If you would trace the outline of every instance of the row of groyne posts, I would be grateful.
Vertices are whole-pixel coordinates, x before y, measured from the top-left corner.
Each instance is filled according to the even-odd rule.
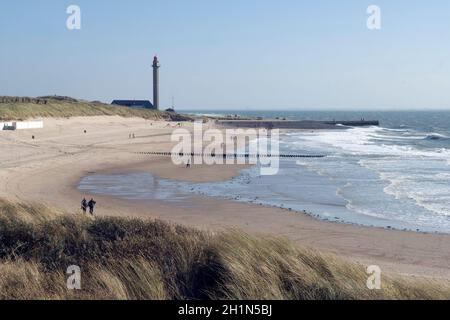
[[[204,153],[189,153],[157,152],[137,152],[134,154],[145,155],[168,156],[170,157],[175,156],[185,157],[183,156],[200,157],[205,157],[221,158],[219,157],[226,158],[271,158],[275,157],[282,158],[323,158],[327,155],[316,155],[294,154],[258,154],[236,153],[228,153],[218,154],[212,153],[208,154]]]

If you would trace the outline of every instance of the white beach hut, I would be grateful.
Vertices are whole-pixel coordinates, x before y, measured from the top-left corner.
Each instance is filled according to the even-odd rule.
[[[4,122],[0,122],[0,130],[18,130],[37,129],[41,129],[45,126],[42,120],[34,120],[32,121],[20,121]]]

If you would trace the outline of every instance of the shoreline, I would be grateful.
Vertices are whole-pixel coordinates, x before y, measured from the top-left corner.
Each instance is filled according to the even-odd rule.
[[[0,191],[0,197],[16,201],[41,203],[76,214],[83,195],[77,188],[81,178],[90,172],[143,168],[159,177],[209,181],[227,179],[239,173],[242,168],[231,166],[219,168],[214,166],[194,167],[188,171],[172,165],[171,160],[154,157],[133,155],[134,151],[141,150],[142,146],[165,151],[172,145],[168,139],[171,128],[167,128],[167,123],[132,118],[128,119],[116,117],[93,117],[89,118],[53,119],[46,120],[46,129],[0,135],[0,145],[8,151],[1,156],[0,178],[5,182]],[[206,230],[215,231],[236,228],[254,234],[270,234],[289,238],[301,246],[332,253],[366,265],[378,265],[386,272],[450,279],[450,270],[448,266],[450,259],[450,235],[363,227],[316,219],[308,215],[282,209],[202,197],[193,197],[183,203],[166,203],[162,201],[145,202],[120,200],[102,196],[95,196],[98,203],[98,215],[158,219]],[[131,141],[127,135],[131,130],[136,133],[137,139]],[[30,142],[30,134],[36,134],[36,141]],[[88,134],[83,134],[84,128],[88,128]]]
[[[160,169],[162,167],[161,162],[168,157],[160,159],[156,159],[150,164],[146,162],[129,165],[119,166],[98,171],[80,177],[79,182],[71,186],[77,191],[83,193],[89,192],[79,188],[82,180],[94,174],[105,175],[121,175],[145,173],[149,173],[153,178],[160,179],[169,182],[206,183],[211,182],[227,182],[232,180],[240,175],[242,171],[253,166],[249,165],[233,165],[232,171],[226,171],[224,175],[199,179],[188,175],[180,178],[180,175],[174,176],[169,172],[165,171],[161,172]],[[399,228],[390,226],[367,225],[362,223],[352,222],[339,218],[327,218],[311,211],[294,209],[285,207],[244,200],[241,201],[237,198],[233,198],[225,196],[219,196],[207,195],[195,192],[187,193],[182,195],[188,198],[197,198],[214,199],[220,201],[229,201],[235,203],[245,204],[262,207],[268,209],[278,209],[304,215],[312,218],[318,221],[342,225],[354,226],[361,228],[387,230],[425,234],[446,235],[447,237],[450,233],[435,231],[429,231],[418,229]],[[159,201],[154,199],[133,199],[118,195],[114,195],[100,192],[98,193],[92,192],[97,196],[119,200],[144,202]],[[212,166],[203,166],[202,171],[206,168]],[[165,163],[166,168],[171,166]]]

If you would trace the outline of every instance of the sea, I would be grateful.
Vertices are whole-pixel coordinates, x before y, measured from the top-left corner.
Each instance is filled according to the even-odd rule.
[[[92,174],[83,178],[79,185],[80,189],[96,194],[109,195],[130,200],[157,199],[171,201],[180,201],[192,195],[200,195],[287,209],[309,214],[318,219],[356,225],[423,232],[450,233],[450,111],[403,111],[399,112],[337,111],[190,111],[186,112],[198,115],[236,115],[249,117],[284,118],[291,120],[380,120],[380,126],[345,128],[339,130],[283,131],[280,135],[280,152],[288,154],[324,154],[325,158],[281,159],[279,173],[273,176],[263,176],[257,166],[242,170],[238,176],[229,181],[209,183],[191,183],[158,179],[146,172],[133,172],[109,175]]]

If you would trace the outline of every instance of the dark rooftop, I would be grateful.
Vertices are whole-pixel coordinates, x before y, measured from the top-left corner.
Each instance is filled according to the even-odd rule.
[[[155,109],[153,105],[150,101],[146,100],[115,100],[110,104],[115,105],[117,105],[130,107],[141,108]]]

